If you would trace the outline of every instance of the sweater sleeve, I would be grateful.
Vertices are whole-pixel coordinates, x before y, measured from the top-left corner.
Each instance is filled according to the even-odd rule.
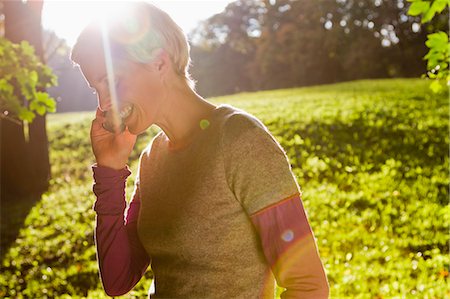
[[[242,113],[238,113],[230,117],[225,124],[222,142],[225,173],[228,184],[236,198],[248,214],[250,215],[294,194],[299,192],[300,189],[292,172],[287,156],[281,146],[262,123],[253,116]]]
[[[93,207],[97,214],[96,219],[95,240],[101,280],[106,293],[110,296],[117,296],[125,294],[131,290],[138,282],[145,272],[150,262],[150,259],[140,241],[137,232],[137,220],[140,207],[139,184],[137,183],[125,217],[124,217],[126,206],[125,193],[126,179],[131,173],[128,168],[119,170],[93,165],[94,184],[93,189],[97,199]]]

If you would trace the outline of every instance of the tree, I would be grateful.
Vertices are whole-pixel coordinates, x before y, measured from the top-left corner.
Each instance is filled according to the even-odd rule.
[[[207,96],[211,96],[238,92],[252,90],[251,75],[248,68],[248,62],[252,60],[255,52],[255,39],[259,34],[260,28],[259,19],[263,12],[264,8],[259,1],[249,0],[239,0],[229,4],[222,13],[216,14],[204,22],[195,30],[190,34],[190,38],[193,42],[192,51],[192,58],[193,62],[192,71],[193,77],[199,81],[197,88],[200,93]]]
[[[198,88],[201,92],[206,84],[209,93],[218,94],[210,89],[219,86],[219,94],[224,94],[222,83],[226,77],[225,83],[239,86],[238,90],[252,90],[293,87],[367,78],[398,77],[417,77],[427,68],[421,57],[426,54],[425,40],[430,28],[442,28],[441,22],[434,21],[426,26],[420,26],[420,18],[406,14],[408,9],[406,0],[260,0],[239,0],[229,4],[225,11],[205,21],[202,27],[193,33],[194,52],[201,52],[194,58],[193,71],[194,78],[199,78]],[[213,68],[216,73],[223,69],[227,72],[224,76],[211,76],[197,77],[196,74],[211,74]],[[230,80],[227,75],[230,69],[239,76]],[[245,54],[248,59],[242,63],[237,53]],[[228,55],[214,54],[225,51]],[[225,92],[234,92],[229,87]],[[202,63],[205,58],[209,63]]]
[[[279,1],[270,1],[263,1],[266,10],[261,21],[261,35],[257,42],[257,47],[255,58],[251,64],[252,73],[256,75],[253,79],[256,89],[281,88],[322,83],[335,81],[334,77],[339,66],[335,63],[336,57],[329,53],[330,47],[324,47],[324,43],[332,42],[332,36],[325,31],[321,22],[321,18],[328,10],[331,3],[332,7],[334,2],[321,0],[315,1],[306,0],[292,1],[287,0]],[[324,71],[325,66],[328,70]]]
[[[22,69],[22,76],[15,77],[16,81],[13,85],[17,98],[17,103],[20,108],[16,121],[12,122],[4,117],[0,118],[1,132],[1,190],[2,200],[15,200],[15,196],[39,195],[46,191],[49,185],[50,171],[48,143],[46,128],[45,112],[54,108],[54,103],[44,91],[42,81],[36,92],[32,88],[27,91],[39,100],[29,102],[30,94],[24,94],[20,87],[27,85],[26,79],[38,86],[38,79],[54,83],[54,78],[41,67],[42,72],[34,70],[24,75]],[[43,62],[41,15],[43,3],[42,1],[5,1],[3,5],[5,38],[14,43],[20,44],[24,55],[21,59],[30,58],[34,52],[22,41],[28,41],[37,57]],[[33,119],[33,110],[39,114]],[[5,116],[5,110],[3,106],[1,113]],[[28,108],[28,113],[20,113]],[[10,119],[14,115],[8,115]],[[21,94],[16,93],[21,90]],[[14,111],[10,109],[8,113]]]

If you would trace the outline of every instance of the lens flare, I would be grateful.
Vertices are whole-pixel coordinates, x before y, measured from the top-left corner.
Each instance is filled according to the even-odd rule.
[[[287,242],[291,242],[294,238],[294,233],[293,231],[289,229],[289,230],[284,231],[282,235],[281,234],[281,238],[283,239],[283,241]]]
[[[108,30],[106,24],[106,19],[102,17],[101,22],[101,28],[102,40],[104,52],[105,61],[108,83],[109,93],[111,100],[111,109],[108,113],[108,117],[112,122],[108,125],[112,126],[113,133],[121,132],[122,121],[119,115],[117,92],[116,89],[115,84],[111,84],[115,81],[114,69],[112,60]]]
[[[199,124],[201,129],[204,130],[205,130],[210,126],[210,122],[206,119],[202,119]]]

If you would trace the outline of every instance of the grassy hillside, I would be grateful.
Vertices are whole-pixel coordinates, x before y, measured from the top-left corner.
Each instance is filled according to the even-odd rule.
[[[328,276],[333,298],[388,298],[397,297],[442,298],[450,296],[448,271],[450,260],[448,253],[450,209],[448,204],[449,188],[449,108],[448,95],[435,96],[429,92],[427,82],[419,80],[373,80],[314,87],[241,94],[213,99],[217,103],[228,103],[254,114],[264,122],[286,150],[303,192],[303,198]],[[92,183],[90,166],[93,162],[88,135],[92,113],[49,115],[48,122],[53,177],[51,189],[31,211],[17,239],[3,261],[0,282],[0,297],[59,298],[80,297],[105,298],[98,277],[93,240],[94,214],[92,206],[95,199],[91,191]],[[146,134],[141,136],[131,159],[131,168],[135,170],[139,153],[157,132],[155,127]],[[124,298],[144,297],[150,282],[150,273]],[[129,182],[128,194],[131,193],[134,177]]]

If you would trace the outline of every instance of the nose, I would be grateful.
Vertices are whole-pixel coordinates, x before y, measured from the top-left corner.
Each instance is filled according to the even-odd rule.
[[[106,111],[110,110],[112,106],[111,99],[108,93],[99,93],[97,94],[98,100],[98,105],[102,111]]]

